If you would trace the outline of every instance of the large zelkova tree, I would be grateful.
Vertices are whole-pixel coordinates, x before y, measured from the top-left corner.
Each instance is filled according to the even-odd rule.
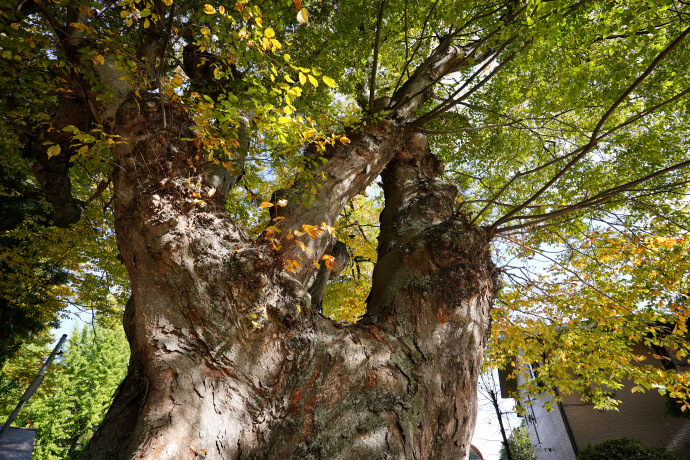
[[[131,348],[130,368],[105,419],[81,458],[465,458],[476,413],[476,385],[493,320],[492,360],[505,364],[520,350],[522,360],[542,363],[535,379],[587,392],[595,401],[608,401],[604,389],[630,375],[642,389],[655,387],[681,399],[688,394],[688,378],[668,356],[668,369],[658,369],[631,352],[633,344],[645,342],[686,358],[687,276],[688,95],[690,91],[690,6],[684,1],[410,1],[348,2],[295,1],[212,3],[170,0],[103,2],[38,0],[2,4],[3,168],[32,169],[35,179],[4,187],[4,194],[22,194],[22,185],[41,192],[57,235],[72,235],[71,228],[93,229],[92,252],[114,234],[132,290],[123,321]],[[339,299],[367,310],[357,323],[336,307]],[[107,266],[115,257],[75,257],[73,272],[96,260]],[[319,312],[334,312],[350,321],[333,321]],[[383,205],[379,220],[371,219],[378,201]],[[82,240],[62,240],[70,249]]]

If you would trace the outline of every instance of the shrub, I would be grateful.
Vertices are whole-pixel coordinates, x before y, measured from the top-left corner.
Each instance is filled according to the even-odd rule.
[[[663,448],[653,448],[645,446],[635,439],[624,437],[622,438],[607,441],[594,445],[589,445],[582,449],[577,456],[577,460],[679,460],[677,456],[671,452]]]

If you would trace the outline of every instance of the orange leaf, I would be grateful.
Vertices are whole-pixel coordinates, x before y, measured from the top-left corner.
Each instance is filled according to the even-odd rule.
[[[335,267],[335,257],[327,254],[322,255],[322,260],[324,260],[324,262],[328,270],[333,270]]]

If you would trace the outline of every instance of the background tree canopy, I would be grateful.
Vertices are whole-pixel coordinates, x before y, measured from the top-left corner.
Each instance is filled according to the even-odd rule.
[[[461,222],[486,234],[504,282],[491,314],[492,328],[484,365],[503,367],[516,357],[520,363],[541,363],[524,383],[524,391],[581,391],[599,407],[616,406],[606,389],[619,388],[622,378],[632,378],[636,391],[657,390],[690,405],[687,326],[690,249],[688,202],[690,99],[690,6],[684,1],[451,1],[299,1],[213,3],[165,0],[76,1],[0,2],[0,169],[3,218],[0,289],[4,330],[0,361],[15,351],[19,343],[57,320],[71,306],[93,312],[104,322],[117,320],[129,294],[135,262],[118,254],[130,239],[118,227],[117,203],[153,200],[160,218],[170,217],[161,209],[173,185],[184,205],[175,211],[179,218],[227,211],[242,238],[267,246],[274,261],[269,266],[292,275],[307,290],[320,267],[334,269],[331,234],[347,245],[349,266],[334,271],[323,298],[322,312],[347,328],[385,295],[377,288],[376,261],[388,252],[386,228],[402,233],[407,221]],[[378,175],[408,161],[425,167],[426,178],[393,192]],[[256,330],[271,331],[269,306],[257,304],[244,310],[237,322]],[[410,218],[384,208],[427,193],[429,206]],[[402,145],[423,137],[439,160],[409,160]],[[141,115],[160,113],[156,132],[136,132],[128,103]],[[631,351],[639,343],[656,347],[664,369]],[[452,209],[442,218],[432,217],[436,196],[450,195]],[[351,164],[355,148],[373,152],[366,164]],[[209,225],[205,238],[223,238],[221,229]],[[375,323],[380,314],[377,306],[363,324]],[[445,325],[446,313],[439,307],[434,314]],[[141,178],[129,185],[118,181],[125,177]],[[146,136],[146,144],[135,144],[134,136]],[[250,249],[237,242],[235,255]],[[160,147],[153,161],[145,155]],[[162,262],[158,272],[173,270]],[[389,177],[409,178],[408,172]]]

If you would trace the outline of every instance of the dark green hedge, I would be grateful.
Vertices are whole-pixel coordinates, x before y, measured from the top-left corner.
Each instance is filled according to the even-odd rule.
[[[638,441],[634,439],[624,437],[619,439],[610,440],[596,445],[589,445],[582,449],[577,456],[577,460],[679,460],[676,455],[663,448],[656,448],[646,447]]]

